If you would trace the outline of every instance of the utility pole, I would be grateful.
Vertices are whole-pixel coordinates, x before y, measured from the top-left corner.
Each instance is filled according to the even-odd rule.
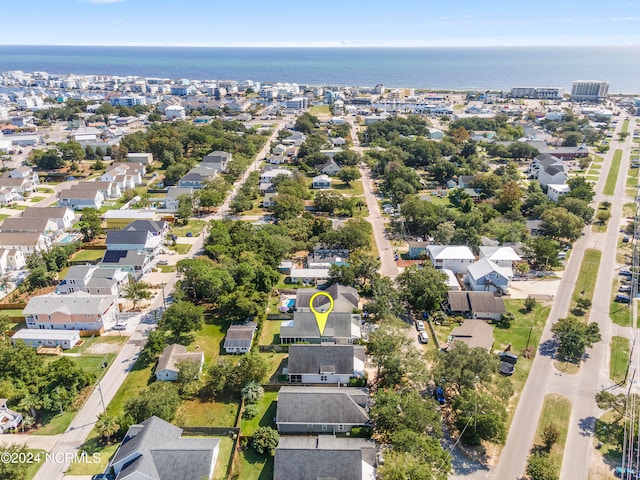
[[[106,413],[106,407],[104,401],[102,392],[100,384],[100,381],[98,381],[97,386],[98,391],[100,395],[100,399],[103,407],[103,413]]]

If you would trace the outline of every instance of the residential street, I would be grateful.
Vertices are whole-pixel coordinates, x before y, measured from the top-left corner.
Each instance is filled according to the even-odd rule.
[[[585,227],[583,236],[575,244],[558,290],[527,382],[518,405],[499,463],[488,477],[497,480],[515,478],[524,473],[527,458],[532,445],[545,394],[557,393],[570,399],[573,405],[561,474],[561,479],[588,479],[592,454],[596,454],[593,439],[593,429],[596,419],[601,413],[595,403],[594,396],[597,391],[611,386],[608,367],[609,343],[613,331],[619,335],[621,330],[609,320],[609,311],[617,245],[623,205],[626,201],[624,195],[631,143],[630,136],[623,144],[613,140],[611,150],[607,153],[595,190],[594,206],[600,201],[607,200],[612,203],[612,216],[606,233],[592,233],[591,226]],[[578,374],[571,375],[558,371],[553,365],[553,343],[550,328],[558,319],[566,317],[585,249],[597,248],[603,252],[593,299],[590,321],[598,321],[603,339],[587,352],[588,358],[582,365]],[[625,149],[616,186],[615,195],[606,197],[602,193],[616,147]],[[620,118],[616,134],[621,130],[624,118]],[[633,132],[633,118],[628,129]]]
[[[99,414],[101,413],[113,398],[124,381],[127,374],[132,368],[146,342],[146,337],[149,331],[156,327],[140,323],[135,329],[131,337],[120,351],[111,366],[85,403],[76,415],[65,433],[59,436],[51,437],[26,436],[19,436],[29,448],[43,448],[43,446],[52,445],[51,453],[55,454],[64,453],[80,453],[79,449],[92,430]],[[222,219],[225,211],[229,210],[229,203],[251,171],[258,169],[269,150],[270,144],[275,138],[288,119],[284,118],[278,124],[272,135],[265,144],[264,148],[258,153],[255,160],[236,183],[226,200],[217,212],[203,219]],[[57,480],[62,479],[71,462],[66,461],[59,463],[44,463],[34,478],[38,480]],[[202,250],[206,233],[206,229],[198,237],[189,252],[189,256],[194,256]],[[167,294],[173,291],[177,273],[173,272],[167,279],[164,290]],[[164,300],[161,292],[154,299],[148,309],[155,309],[161,307]],[[44,200],[38,206],[45,206],[55,201],[55,194],[50,199]],[[130,319],[131,323],[138,323],[138,319]],[[70,183],[65,183],[65,189]],[[60,191],[56,186],[56,192]]]
[[[379,252],[381,265],[379,270],[382,275],[394,279],[401,272],[394,258],[395,256],[393,247],[388,237],[386,229],[386,219],[381,213],[377,198],[374,192],[374,187],[370,169],[361,163],[359,169],[362,176],[362,181],[365,198],[369,214],[366,219],[372,225],[375,241]],[[354,119],[350,119],[351,135],[354,143],[353,150],[362,155],[364,149],[360,145],[359,139],[357,133],[357,126]]]

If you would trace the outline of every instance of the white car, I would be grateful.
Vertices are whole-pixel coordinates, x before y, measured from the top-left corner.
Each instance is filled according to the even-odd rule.
[[[428,336],[428,334],[424,331],[420,331],[419,336],[419,341],[424,344],[427,344],[429,339]]]
[[[417,320],[416,323],[416,329],[421,332],[425,331],[425,326],[423,321],[419,320]]]
[[[117,323],[117,324],[113,326],[113,330],[121,331],[126,330],[128,324],[120,322],[122,323]]]

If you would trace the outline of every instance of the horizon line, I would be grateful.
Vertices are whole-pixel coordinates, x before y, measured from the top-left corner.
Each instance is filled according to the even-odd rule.
[[[445,44],[423,43],[377,43],[355,42],[312,42],[304,43],[300,42],[244,43],[212,43],[208,44],[202,43],[104,43],[100,44],[86,43],[58,43],[44,44],[34,43],[6,44],[0,43],[0,47],[137,47],[160,48],[559,48],[629,47],[640,47],[638,43],[610,44],[508,44],[504,43],[468,44]]]

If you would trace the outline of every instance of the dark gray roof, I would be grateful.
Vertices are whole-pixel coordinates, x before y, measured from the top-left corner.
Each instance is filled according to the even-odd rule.
[[[333,284],[327,288],[322,290],[330,295],[334,301],[334,307],[333,311],[337,313],[351,313],[354,309],[358,308],[359,296],[355,288],[337,284]],[[298,289],[296,296],[296,308],[309,308],[310,299],[316,293],[320,291],[316,289]],[[329,306],[329,301],[326,296],[322,295],[314,299],[314,308],[319,309]]]
[[[46,217],[29,218],[17,217],[13,217],[11,218],[6,218],[0,226],[0,230],[6,232],[45,232],[47,225],[50,220]]]
[[[143,475],[152,480],[174,480],[178,471],[180,480],[199,480],[209,477],[210,468],[219,440],[215,439],[181,438],[182,430],[157,417],[153,416],[138,425],[134,425],[130,427],[122,443],[109,464],[113,465],[127,461],[115,480],[123,479],[132,474]]]
[[[166,221],[140,220],[135,220],[130,223],[123,228],[123,231],[131,231],[146,232],[150,232],[155,235],[163,231],[166,227]]]
[[[278,395],[276,418],[278,424],[356,424],[363,425],[369,422],[369,417],[363,406],[368,406],[369,398],[368,389],[351,388],[286,386],[280,389]]]
[[[454,345],[455,341],[466,343],[470,348],[479,347],[490,350],[494,342],[493,331],[493,327],[480,319],[466,319],[461,325],[454,328],[450,335],[454,341],[449,343],[449,349]]]
[[[257,325],[255,322],[248,322],[246,323],[236,323],[231,325],[227,330],[224,344],[224,348],[250,348]]]
[[[506,312],[504,301],[501,297],[496,297],[492,292],[474,291],[464,291],[460,292],[450,291],[447,294],[450,310],[454,312],[474,312],[502,313]]]
[[[21,213],[21,217],[26,218],[63,218],[69,208],[65,207],[29,207]]]
[[[543,168],[546,173],[552,176],[558,174],[556,173],[564,172],[564,168],[562,165],[556,164],[551,164],[553,165],[544,166]]]
[[[136,250],[107,250],[101,262],[103,264],[108,264],[132,266],[142,266],[146,263],[147,259],[146,255]]]
[[[148,236],[148,231],[109,230],[107,234],[106,242],[107,246],[112,245],[120,245],[125,244],[136,245],[140,245],[144,246],[146,244]]]
[[[274,462],[274,480],[313,480],[324,479],[347,480],[365,480],[362,470],[363,462],[374,468],[375,464],[376,447],[374,441],[356,438],[325,436],[305,437],[297,436],[293,437],[281,436],[279,445],[276,450]]]
[[[300,344],[289,346],[288,374],[316,374],[320,373],[321,367],[330,365],[333,366],[332,373],[341,374],[350,374],[354,373],[354,358],[358,358],[364,362],[365,358],[364,346],[356,345],[310,345]]]
[[[320,338],[320,332],[316,321],[315,316],[312,312],[295,312],[293,320],[282,324],[280,331],[280,338]],[[339,338],[352,338],[352,325],[359,325],[360,321],[360,316],[349,313],[339,313],[335,312],[329,314],[324,332],[322,337]]]
[[[544,153],[539,155],[534,158],[535,161],[542,166],[546,166],[554,164],[561,164],[562,160],[559,158],[547,153]]]

